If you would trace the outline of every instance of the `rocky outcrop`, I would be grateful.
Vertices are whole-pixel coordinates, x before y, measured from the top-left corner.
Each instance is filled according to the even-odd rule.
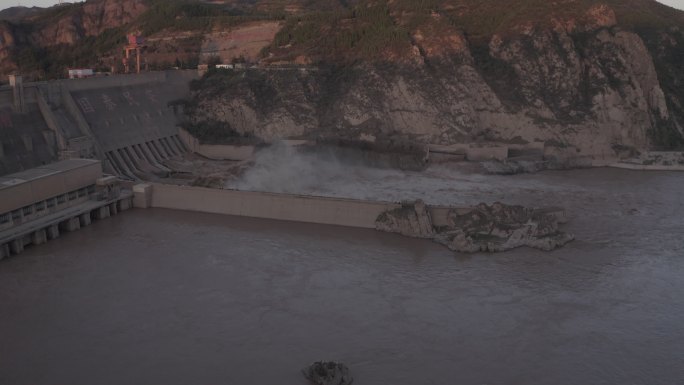
[[[12,55],[17,45],[16,39],[13,26],[9,23],[0,21],[0,72],[5,73],[9,73],[15,69],[16,65],[13,60]]]
[[[448,216],[448,226],[439,233],[435,240],[458,252],[498,252],[526,246],[548,251],[558,248],[573,240],[575,236],[560,231],[557,217],[552,214],[543,213],[520,206],[508,206],[497,202],[492,205],[480,204],[470,211],[462,215],[452,210]]]
[[[191,121],[225,125],[232,130],[268,141],[289,138],[338,138],[371,142],[397,140],[422,144],[446,145],[477,142],[525,143],[544,142],[565,157],[614,158],[620,155],[614,148],[684,147],[684,83],[682,49],[684,42],[684,15],[650,0],[540,2],[533,7],[523,0],[505,2],[485,1],[478,7],[459,0],[428,2],[362,0],[347,2],[317,0],[293,3],[297,13],[310,13],[300,20],[254,22],[250,15],[271,20],[273,1],[232,2],[236,8],[212,8],[217,22],[205,23],[206,3],[160,8],[173,13],[182,31],[167,31],[164,23],[152,38],[147,57],[151,68],[176,62],[179,67],[187,66],[203,52],[204,61],[217,54],[227,61],[241,57],[266,65],[299,64],[300,68],[285,70],[277,66],[229,74],[213,74],[193,94]],[[25,48],[86,44],[107,29],[129,25],[116,33],[142,26],[148,2],[144,0],[89,0],[82,4],[70,5],[48,17],[36,17],[22,29],[23,37],[14,29],[1,27],[0,58],[6,56],[4,68],[12,68],[19,56],[16,41],[26,40]],[[110,53],[119,49],[116,35],[99,48]],[[505,6],[519,9],[508,17]],[[117,62],[112,55],[103,65]],[[30,60],[31,48],[24,53]]]
[[[435,237],[435,232],[430,215],[424,202],[420,200],[415,202],[403,204],[401,208],[386,212],[380,215],[376,222],[376,229],[382,231],[402,234],[406,236],[431,239]]]
[[[92,1],[84,2],[83,8],[82,23],[83,30],[86,36],[93,36],[99,34],[108,29],[118,27],[132,22],[139,16],[147,10],[148,8],[144,0],[102,0]]]
[[[627,167],[632,166],[645,166],[644,169],[657,169],[666,170],[670,169],[675,170],[684,170],[684,152],[645,152],[631,158],[626,159],[616,165],[622,165]]]
[[[276,34],[282,26],[279,22],[267,21],[269,22],[256,22],[237,27],[227,31],[213,32],[205,34],[201,49],[203,58],[218,57],[224,63],[230,63],[234,60],[245,60],[250,62],[254,62],[258,61],[261,50],[270,45]]]
[[[345,364],[334,362],[316,362],[301,371],[308,381],[309,380],[312,385],[350,385],[353,383],[353,379],[350,374],[349,370]]]
[[[44,9],[36,8],[22,17],[18,17],[12,21],[0,21],[0,80],[6,80],[7,75],[20,70],[27,80],[41,78],[64,77],[67,68],[75,64],[93,66],[97,64],[108,66],[117,61],[113,58],[119,55],[120,43],[118,42],[128,30],[125,26],[131,26],[148,8],[148,3],[144,0],[89,0],[81,3],[58,5]],[[107,58],[107,64],[103,64],[103,58]]]
[[[9,22],[0,23],[0,55],[6,50],[13,47],[13,43],[17,40],[23,40],[32,46],[47,47],[63,44],[72,45],[77,43],[86,37],[98,35],[108,29],[120,27],[131,22],[148,9],[144,0],[88,0],[79,7],[65,4],[65,11],[59,12],[57,7],[42,12],[54,12],[57,16],[39,18],[35,21],[29,20],[21,22],[31,25],[30,32],[15,30]],[[40,15],[37,10],[33,14]]]
[[[195,92],[196,120],[213,120],[267,140],[291,137],[337,136],[342,138],[373,141],[377,139],[394,138],[422,143],[447,145],[468,142],[543,142],[569,157],[613,158],[619,156],[616,147],[648,148],[654,146],[675,146],[684,142],[683,87],[664,84],[661,76],[681,79],[680,30],[662,31],[662,37],[650,39],[648,45],[636,30],[623,27],[612,3],[597,2],[593,5],[561,4],[565,11],[547,10],[545,16],[524,18],[489,35],[471,36],[458,24],[459,16],[476,11],[447,0],[442,11],[426,11],[417,19],[415,10],[401,10],[399,5],[388,5],[390,18],[407,31],[408,47],[392,51],[392,46],[378,48],[373,60],[357,60],[353,66],[330,53],[309,46],[313,60],[328,64],[303,71],[269,71],[258,73],[244,73],[230,81],[230,86],[216,90],[223,82],[217,78]],[[654,54],[661,53],[666,66],[654,61]],[[281,45],[276,50],[285,55],[291,47]],[[335,40],[333,33],[326,30],[326,39]],[[564,149],[576,150],[573,155]]]
[[[82,15],[74,12],[47,24],[33,33],[30,37],[35,44],[44,47],[62,44],[67,44],[71,45],[76,43],[85,36],[81,19]]]
[[[424,203],[420,200],[413,203],[404,203],[401,208],[382,213],[376,221],[376,229],[383,231],[402,234],[411,237],[432,239],[456,252],[499,252],[525,246],[547,251],[563,246],[574,239],[573,235],[560,231],[559,226],[560,218],[552,212],[531,209],[520,206],[511,206],[496,202],[490,206],[483,203],[464,213],[457,210],[451,210],[447,216],[447,225],[438,227],[433,224],[429,211]]]
[[[459,51],[446,55],[435,48],[439,45],[418,34],[414,38],[429,60],[378,66],[368,64],[342,69],[333,67],[315,71],[274,71],[240,74],[239,78],[231,79],[231,86],[218,91],[211,84],[193,94],[198,107],[191,119],[219,121],[243,132],[269,140],[280,138],[331,135],[351,139],[399,138],[421,143],[448,144],[478,141],[521,142],[544,142],[560,148],[576,148],[575,157],[617,157],[614,146],[624,146],[645,149],[653,144],[651,133],[661,127],[672,125],[668,96],[660,85],[652,57],[640,37],[631,32],[603,27],[581,33],[558,27],[552,29],[536,27],[524,28],[514,35],[493,36],[485,56],[478,54],[473,62],[471,51],[465,41],[454,39]]]
[[[148,9],[144,0],[88,0],[81,7],[73,9],[56,18],[43,22],[39,22],[30,37],[33,44],[44,47],[65,44],[73,45],[85,37],[98,35],[108,29],[120,27],[131,22]]]

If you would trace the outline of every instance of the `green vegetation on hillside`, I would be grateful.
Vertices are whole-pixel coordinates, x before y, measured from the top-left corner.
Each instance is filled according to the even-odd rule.
[[[285,14],[277,11],[269,12],[261,12],[255,9],[247,10],[237,10],[223,6],[199,2],[191,0],[152,0],[149,8],[135,23],[140,29],[144,36],[148,36],[164,30],[177,31],[183,31],[206,32],[215,29],[222,29],[252,21],[269,20],[281,20],[285,18]]]
[[[309,55],[339,59],[343,58],[348,59],[372,58],[386,51],[392,51],[399,52],[410,47],[410,33],[406,27],[398,24],[393,16],[390,7],[384,2],[379,2],[369,6],[358,6],[349,10],[330,12],[316,12],[301,16],[293,16],[287,19],[285,26],[277,35],[272,45],[265,53],[281,54],[283,50],[294,52],[301,51]]]
[[[452,27],[462,31],[474,42],[488,42],[494,33],[506,33],[516,26],[526,23],[538,24],[551,23],[552,19],[564,20],[580,20],[593,5],[608,4],[615,10],[619,24],[623,27],[637,31],[684,24],[684,15],[652,0],[608,0],[601,2],[594,0],[580,0],[564,2],[553,2],[546,0],[514,0],[503,3],[498,0],[453,0],[449,1],[427,0],[379,0],[355,2],[356,6],[332,11],[312,11],[287,18],[286,26],[277,36],[272,45],[265,53],[291,57],[300,54],[329,58],[375,58],[384,51],[400,51],[410,45],[410,35],[417,27],[431,22],[431,16],[437,15],[446,19]]]
[[[467,36],[472,46],[481,45],[485,47],[493,34],[504,32],[524,22],[547,23],[554,18],[566,19],[579,18],[594,4],[607,4],[615,9],[620,26],[638,31],[642,35],[674,25],[684,26],[684,15],[652,0],[580,0],[564,2],[551,2],[547,0],[513,0],[503,3],[498,0],[363,0],[350,1],[326,0],[240,0],[225,4],[217,4],[195,0],[147,0],[148,10],[130,24],[106,31],[102,36],[85,38],[73,47],[63,46],[40,49],[26,44],[15,52],[21,70],[38,71],[46,77],[63,76],[63,68],[97,64],[97,57],[111,55],[124,40],[126,31],[140,31],[146,37],[163,31],[204,33],[213,30],[222,30],[252,21],[284,20],[284,27],[277,35],[272,44],[263,51],[263,56],[275,61],[290,60],[302,55],[317,61],[351,62],[377,59],[398,58],[408,53],[412,43],[412,34],[421,26],[438,24],[436,17]],[[83,8],[83,3],[74,3],[48,9],[17,27],[30,32],[64,17],[76,16]],[[300,11],[287,14],[293,8]]]
[[[279,63],[298,60],[302,57],[315,63],[349,68],[357,62],[401,62],[417,52],[415,45],[428,53],[440,49],[441,39],[458,33],[465,36],[477,70],[508,107],[515,109],[517,103],[523,99],[516,84],[517,75],[510,63],[490,57],[489,44],[494,34],[515,34],[520,25],[547,26],[558,21],[581,25],[591,7],[604,4],[615,10],[619,29],[633,30],[642,37],[654,59],[660,81],[668,97],[667,104],[684,126],[684,116],[673,100],[684,101],[684,14],[652,0],[584,0],[562,1],[534,0],[512,0],[505,2],[498,0],[235,0],[221,4],[197,0],[145,0],[149,9],[129,24],[109,29],[97,36],[83,37],[74,45],[53,45],[39,44],[31,39],[43,38],[44,27],[68,19],[79,32],[83,2],[54,7],[4,29],[17,32],[17,44],[10,56],[24,74],[34,74],[41,79],[65,77],[68,67],[92,67],[103,70],[120,63],[120,56],[126,33],[140,31],[144,37],[152,37],[147,53],[158,59],[147,64],[153,69],[194,67],[197,63],[204,33],[221,30],[251,22],[273,20],[282,21],[283,28],[277,33],[273,42],[262,51],[264,61]],[[662,123],[651,133],[655,144],[665,147],[682,146],[684,141],[672,121]],[[243,80],[235,78],[233,73],[212,73],[194,85],[217,94]],[[267,95],[270,91],[256,74],[247,73],[247,80],[252,90]],[[663,32],[676,41],[672,46],[662,43]],[[582,33],[575,33],[572,37],[577,45],[582,46]]]
[[[34,24],[51,23],[60,18],[67,16],[73,15],[81,11],[83,4],[75,2],[73,3],[67,3],[60,5],[47,8],[41,11],[33,18],[26,20]]]
[[[505,32],[518,25],[526,23],[542,24],[551,22],[554,18],[560,20],[579,19],[593,6],[604,4],[608,5],[615,11],[618,22],[622,27],[630,29],[649,28],[661,28],[676,24],[684,25],[684,14],[653,0],[581,0],[562,2],[554,2],[546,0],[513,0],[503,3],[497,0],[457,0],[449,2],[453,6],[448,9],[443,9],[443,13],[451,19],[453,24],[466,32],[469,36],[487,38],[496,33]]]
[[[21,72],[28,74],[33,73],[40,79],[64,78],[68,68],[91,67],[107,72],[109,68],[105,63],[99,62],[99,59],[120,47],[125,41],[125,35],[122,28],[111,28],[96,36],[89,36],[82,39],[79,44],[73,45],[62,44],[45,48],[33,46],[24,46],[17,49],[16,56],[17,64]]]

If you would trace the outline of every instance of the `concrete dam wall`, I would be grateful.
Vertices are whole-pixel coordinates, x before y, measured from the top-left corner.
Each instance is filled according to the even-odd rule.
[[[259,218],[364,228],[375,229],[375,221],[380,214],[388,210],[401,207],[398,203],[293,195],[204,188],[172,185],[154,184],[143,190],[134,188],[136,207],[147,204],[152,207]],[[140,199],[139,194],[147,194],[146,198]]]
[[[27,105],[27,113],[17,113],[10,107],[0,107],[0,175],[12,173],[46,164],[54,161],[56,157],[54,136],[41,116],[36,105]]]
[[[150,83],[152,84],[127,86],[76,91],[71,91],[74,101],[100,146],[103,155],[115,173],[134,178],[146,172],[165,169],[160,163],[165,159],[182,154],[186,150],[178,137],[178,118],[172,109],[167,106],[169,101],[182,97],[187,89],[187,85],[162,83]]]
[[[134,203],[136,207],[146,208],[151,207],[249,217],[361,228],[374,229],[377,217],[384,212],[402,207],[401,203],[393,202],[375,201],[273,193],[232,190],[161,184],[142,184],[134,186]],[[435,225],[440,226],[446,225],[448,211],[455,209],[461,212],[471,211],[471,207],[427,206]]]
[[[186,148],[178,136],[178,116],[175,110],[167,105],[170,101],[186,97],[189,91],[189,81],[197,76],[196,72],[178,71],[169,71],[135,75],[125,75],[102,78],[83,79],[67,83],[68,94],[63,96],[67,107],[87,128],[98,144],[99,157],[103,159],[108,171],[134,179],[144,179],[145,174],[168,171],[162,164],[165,159],[185,153]]]
[[[20,84],[16,87],[3,87],[0,91],[0,106],[1,116],[0,139],[4,144],[0,150],[0,175],[25,169],[59,159],[80,158],[97,158],[102,160],[105,171],[133,179],[144,179],[148,174],[169,171],[162,164],[164,160],[187,151],[184,144],[178,137],[178,117],[175,110],[167,105],[170,101],[185,97],[189,91],[189,81],[197,77],[196,71],[170,71],[131,75],[126,75]],[[26,135],[32,136],[34,155],[22,157],[11,152],[22,148],[20,141],[28,142]],[[45,136],[47,140],[40,140],[39,136]]]

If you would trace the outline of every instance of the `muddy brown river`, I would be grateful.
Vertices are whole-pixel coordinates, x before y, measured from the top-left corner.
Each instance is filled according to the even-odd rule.
[[[502,177],[454,174],[435,168],[423,174],[371,171],[321,181],[311,188],[320,194],[395,199],[422,197],[430,203],[502,202],[566,206],[571,221],[565,228],[578,236],[568,247],[549,253],[524,248],[502,254],[455,255],[434,243],[371,231],[163,210],[133,210],[108,219],[0,263],[0,384],[16,385],[85,384],[213,384],[305,385],[299,370],[314,360],[329,359],[346,362],[359,385],[486,384],[633,384],[684,384],[684,174],[597,169]]]

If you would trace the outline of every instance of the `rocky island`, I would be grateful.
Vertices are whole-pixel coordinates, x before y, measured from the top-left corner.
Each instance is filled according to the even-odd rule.
[[[560,247],[573,240],[574,235],[559,230],[559,223],[562,219],[554,211],[529,209],[521,206],[510,206],[497,202],[491,205],[482,203],[471,209],[462,210],[452,209],[447,214],[447,224],[443,226],[435,226],[425,203],[419,200],[414,202],[404,203],[401,208],[381,213],[376,222],[376,229],[383,231],[397,233],[410,237],[431,239],[446,246],[453,251],[469,253],[478,252],[499,252],[525,246],[547,251]]]
[[[684,139],[684,12],[650,0],[88,0],[41,8],[0,6],[0,331],[0,384],[88,383],[322,385],[381,384],[675,384],[683,379],[684,246],[682,242]],[[345,360],[313,362],[323,356]]]

